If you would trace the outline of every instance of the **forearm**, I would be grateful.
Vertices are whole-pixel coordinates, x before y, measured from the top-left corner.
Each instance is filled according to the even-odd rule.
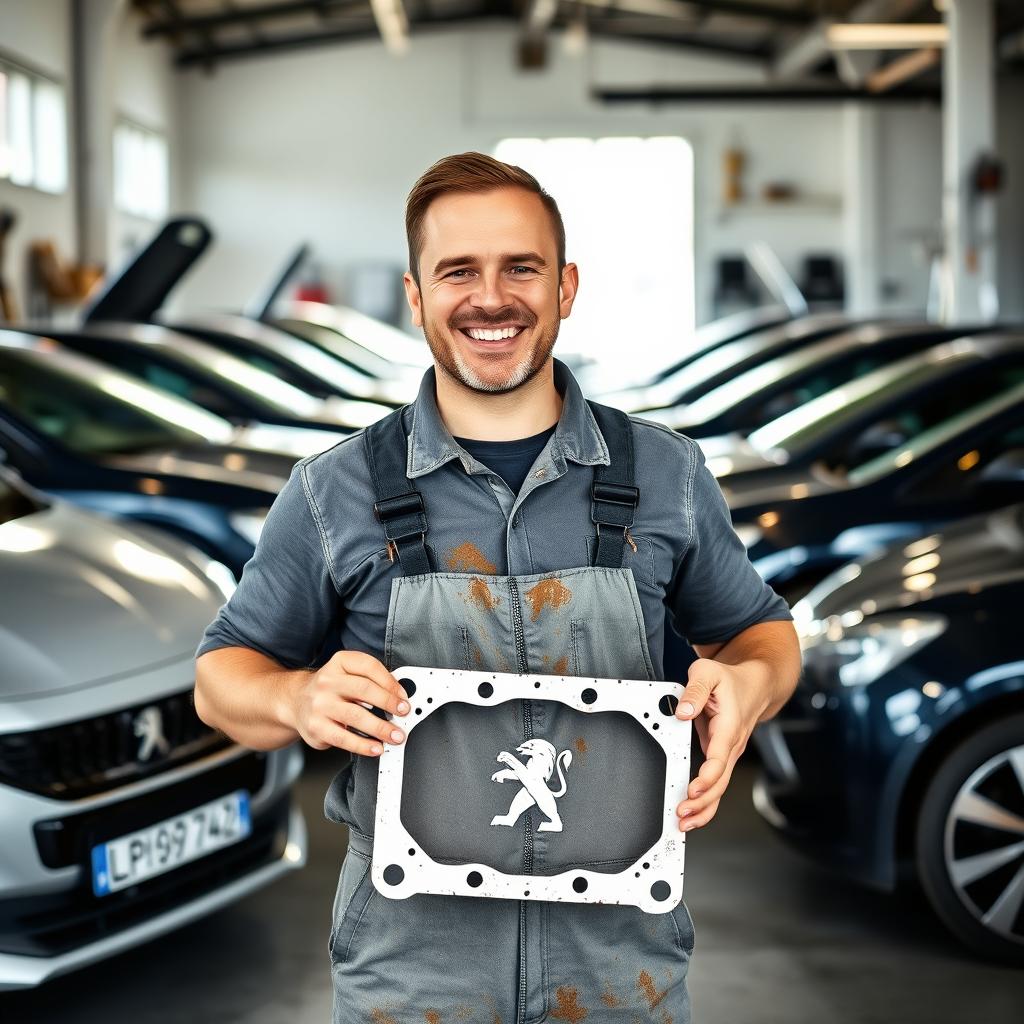
[[[200,718],[209,725],[225,733],[237,742],[254,749],[269,750],[283,747],[300,738],[295,723],[295,700],[298,689],[311,673],[306,670],[288,670],[272,659],[248,648],[231,647],[214,650],[202,655],[196,662],[195,707]]]
[[[774,621],[755,624],[721,645],[693,645],[699,656],[742,669],[752,680],[757,689],[757,698],[764,704],[757,721],[765,721],[778,713],[795,691],[801,668],[801,659],[799,645],[793,625],[788,621]]]

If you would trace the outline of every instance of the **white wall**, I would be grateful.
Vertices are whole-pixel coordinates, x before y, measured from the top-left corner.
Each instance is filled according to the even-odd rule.
[[[178,152],[176,101],[180,83],[174,73],[167,46],[161,42],[145,43],[139,35],[141,20],[125,0],[83,0],[84,46],[85,122],[75,125],[78,79],[73,74],[71,0],[0,0],[0,55],[65,86],[69,132],[69,183],[65,194],[54,196],[0,181],[0,205],[12,206],[19,214],[18,226],[8,243],[7,275],[13,281],[18,306],[25,312],[25,251],[29,241],[51,239],[62,257],[117,265],[132,247],[147,239],[157,225],[113,211],[112,153],[114,120],[120,114],[167,136],[171,155],[171,203],[177,206]],[[76,205],[80,198],[85,208],[86,238],[79,238]],[[80,153],[70,144],[73,130],[80,131],[85,167],[75,167]]]
[[[162,40],[144,40],[140,32],[142,18],[131,9],[121,12],[114,34],[114,74],[111,106],[113,118],[124,117],[140,126],[162,134],[167,138],[170,157],[170,209],[174,210],[180,204],[179,136],[177,110],[178,78],[173,67],[170,50]],[[107,247],[109,263],[116,266],[150,237],[158,225],[145,219],[114,211],[111,197],[112,217]]]
[[[786,180],[806,192],[840,198],[843,187],[843,145],[837,108],[812,104],[801,106],[603,106],[590,99],[590,84],[608,86],[759,80],[758,72],[746,63],[680,55],[648,46],[597,41],[587,59],[568,57],[554,39],[547,70],[520,74],[514,66],[514,28],[482,25],[474,30],[416,36],[406,57],[392,59],[376,41],[223,64],[212,77],[197,71],[183,75],[181,98],[185,205],[209,218],[220,240],[176,297],[176,305],[240,305],[299,240],[312,243],[335,295],[344,300],[350,269],[363,263],[405,264],[403,205],[407,191],[420,172],[441,155],[468,149],[490,150],[501,137],[520,135],[681,134],[695,147],[698,320],[710,316],[712,258],[765,236],[790,266],[808,249],[843,252],[842,209],[808,208],[791,212],[737,212],[721,219],[721,154],[728,145],[740,144],[748,154],[747,185],[755,195],[765,181]]]
[[[25,2],[21,0],[0,0],[0,56],[65,86],[70,95],[71,63],[70,0],[47,0],[43,2]],[[73,257],[76,247],[75,201],[75,184],[72,178],[65,193],[55,196],[0,180],[0,206],[13,207],[19,218],[16,228],[7,241],[4,275],[12,287],[19,310],[25,312],[25,249],[30,240],[51,239],[61,254]],[[67,151],[71,155],[69,111],[69,137]]]
[[[1001,320],[1024,322],[1024,74],[1003,77],[998,84],[996,116],[998,154],[1005,163],[1004,188],[997,205],[998,257],[997,267]]]

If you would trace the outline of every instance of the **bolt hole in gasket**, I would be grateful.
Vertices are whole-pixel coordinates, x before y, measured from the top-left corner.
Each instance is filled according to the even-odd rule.
[[[378,760],[378,792],[371,876],[375,888],[387,898],[404,899],[421,893],[584,903],[606,903],[636,906],[648,913],[666,913],[678,905],[683,895],[685,837],[679,830],[675,808],[685,798],[690,766],[691,723],[673,717],[683,685],[671,682],[506,674],[487,674],[406,666],[395,671],[416,714],[402,721],[407,740],[399,745],[386,744]],[[650,741],[662,749],[666,772],[659,839],[620,871],[608,873],[575,868],[554,875],[510,874],[481,863],[442,863],[433,859],[406,829],[401,818],[401,799],[407,747],[415,730],[439,710],[451,704],[469,704],[498,710],[504,702],[518,699],[557,701],[585,714],[623,712],[639,723]],[[416,701],[417,679],[431,694]],[[661,725],[651,721],[651,710],[660,711]]]

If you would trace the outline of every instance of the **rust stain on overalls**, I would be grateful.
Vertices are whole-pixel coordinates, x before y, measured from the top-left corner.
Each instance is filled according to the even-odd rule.
[[[577,1024],[588,1016],[589,1011],[578,1003],[578,994],[576,988],[569,986],[560,986],[556,991],[556,998],[558,1002],[558,1008],[551,1011],[549,1015],[551,1019],[565,1020],[573,1024]]]
[[[486,582],[475,576],[470,582],[468,594],[470,601],[483,611],[492,611],[501,601],[491,591]]]
[[[564,675],[567,673],[568,665],[568,657],[564,655],[556,661],[553,667],[554,674],[560,675]]]
[[[371,1016],[373,1024],[398,1024],[390,1014],[379,1008],[374,1008],[371,1012]]]
[[[572,593],[569,589],[560,579],[543,579],[524,594],[532,606],[532,621],[536,622],[545,606],[556,610],[568,603],[572,597]]]
[[[452,572],[477,572],[487,575],[494,575],[498,572],[496,566],[487,560],[478,547],[470,542],[466,542],[451,550],[448,555],[447,562],[448,569]]]
[[[441,1019],[440,1014],[436,1011],[430,1010],[432,1011],[426,1011],[424,1016],[427,1024],[440,1024]]]
[[[659,993],[657,992],[653,977],[648,971],[642,970],[638,977],[637,986],[644,994],[648,1002],[650,1009],[654,1010],[667,994],[669,990],[667,988]]]

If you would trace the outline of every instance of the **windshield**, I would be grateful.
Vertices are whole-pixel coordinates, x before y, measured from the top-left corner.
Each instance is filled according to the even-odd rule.
[[[923,363],[916,357],[875,371],[823,394],[771,421],[748,436],[749,443],[761,453],[780,449],[792,459],[824,432],[863,417],[865,410],[884,405],[896,394],[944,375],[949,369],[942,363]]]
[[[46,436],[51,437],[72,450],[85,455],[119,454],[208,442],[225,443],[234,431],[228,422],[201,409],[123,375],[81,362],[72,354],[29,350],[0,349],[0,401]]]
[[[847,467],[847,478],[850,485],[857,486],[875,481],[912,462],[929,452],[954,439],[963,432],[1001,412],[1024,402],[1024,382],[1018,384],[985,401],[977,402],[966,409],[960,408],[935,424],[926,427],[904,444],[853,467]]]
[[[193,351],[195,344],[191,339],[182,339],[176,345],[118,345],[115,351],[98,353],[105,361],[116,362],[118,368],[141,378],[153,386],[228,418],[238,415],[237,402],[242,401],[273,418],[282,416],[315,419],[323,412],[323,401],[229,354],[204,345],[200,354]]]

